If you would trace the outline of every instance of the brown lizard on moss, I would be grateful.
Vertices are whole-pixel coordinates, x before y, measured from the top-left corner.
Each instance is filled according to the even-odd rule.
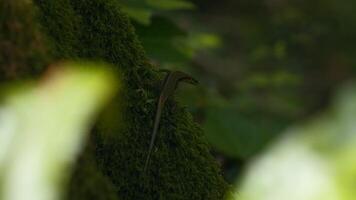
[[[157,134],[163,108],[166,101],[170,96],[174,94],[174,92],[177,87],[179,82],[182,81],[195,85],[199,82],[193,78],[189,75],[183,72],[179,71],[176,71],[160,70],[167,73],[164,80],[162,85],[162,89],[160,95],[157,105],[156,113],[155,118],[151,139],[148,151],[148,155],[147,155],[144,169],[144,173],[146,171],[149,163],[153,148]]]

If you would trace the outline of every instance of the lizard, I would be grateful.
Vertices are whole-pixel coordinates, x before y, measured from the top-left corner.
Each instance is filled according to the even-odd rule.
[[[154,124],[153,128],[147,156],[146,159],[144,168],[144,172],[146,171],[148,166],[154,145],[158,130],[162,112],[165,103],[170,96],[173,95],[179,83],[179,82],[183,81],[194,85],[198,84],[198,81],[193,78],[189,75],[183,72],[179,71],[159,70],[167,73],[164,79],[162,86],[161,92],[158,100],[157,105]]]

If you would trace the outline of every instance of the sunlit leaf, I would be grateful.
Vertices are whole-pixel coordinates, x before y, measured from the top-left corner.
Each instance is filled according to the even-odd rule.
[[[255,200],[353,200],[356,194],[355,186],[356,176],[356,160],[355,156],[356,152],[356,90],[355,86],[348,86],[342,90],[338,97],[334,107],[327,112],[306,124],[292,128],[266,152],[255,160],[250,166],[245,177],[242,182],[234,199]]]
[[[70,167],[81,149],[88,130],[95,114],[113,94],[116,90],[117,84],[111,72],[98,68],[104,66],[97,66],[90,64],[67,63],[50,73],[38,83],[27,83],[26,87],[20,88],[4,95],[0,105],[0,198],[6,200],[56,200],[61,198],[59,193],[69,177],[70,173]]]

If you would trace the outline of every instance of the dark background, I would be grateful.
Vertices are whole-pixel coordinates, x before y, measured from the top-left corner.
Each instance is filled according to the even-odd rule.
[[[198,87],[182,86],[179,91],[177,97],[183,105],[187,106],[204,129],[207,137],[213,148],[213,152],[223,167],[226,178],[232,182],[241,172],[245,163],[261,151],[290,125],[302,122],[317,114],[327,106],[334,91],[343,83],[355,76],[355,61],[356,22],[355,1],[319,0],[310,1],[304,0],[225,0],[218,1],[204,0],[181,1],[177,0],[163,1],[121,0],[124,9],[132,19],[140,39],[153,63],[161,68],[182,70],[191,74],[201,82]]]

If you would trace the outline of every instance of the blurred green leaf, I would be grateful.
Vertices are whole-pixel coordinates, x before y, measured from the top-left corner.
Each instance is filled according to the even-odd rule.
[[[279,140],[267,151],[251,164],[243,181],[239,188],[235,199],[254,200],[353,200],[356,194],[355,186],[356,178],[356,102],[356,89],[355,85],[349,85],[342,90],[337,97],[334,107],[314,120],[306,124],[290,128],[286,133],[286,135]]]
[[[150,58],[158,62],[183,62],[191,59],[179,50],[174,42],[177,38],[186,36],[186,33],[174,23],[170,20],[166,18],[160,17],[154,17],[152,20],[152,24],[149,26],[136,25],[136,31],[144,47]]]
[[[151,18],[154,12],[150,5],[147,4],[145,0],[118,0],[121,5],[121,9],[131,18],[137,22],[141,24],[146,26],[150,24],[151,22]]]
[[[0,107],[0,198],[6,200],[57,200],[61,198],[60,192],[70,175],[70,167],[81,149],[86,138],[85,134],[89,129],[94,116],[98,111],[109,99],[116,90],[117,84],[111,72],[97,67],[106,67],[90,64],[66,63],[57,68],[45,77],[37,84],[29,84],[15,91],[12,90],[3,97]]]
[[[150,9],[136,7],[132,7],[123,5],[122,8],[123,11],[129,16],[133,19],[140,23],[144,25],[149,25],[151,22],[151,17],[153,13]]]
[[[245,78],[245,80],[240,83],[239,84],[239,88],[246,90],[246,89],[259,88],[280,88],[295,87],[300,85],[301,83],[301,77],[295,74],[290,73],[290,72],[280,70],[272,73],[260,73],[256,72]]]
[[[194,5],[190,2],[183,0],[119,0],[120,3],[123,11],[131,18],[140,24],[146,26],[150,25],[151,21],[151,17],[155,14],[159,13],[161,11],[170,11],[175,10],[190,9],[194,8]]]
[[[240,190],[240,197],[235,199],[252,200],[283,200],[287,199],[294,200],[341,200],[340,196],[337,193],[335,182],[333,179],[333,174],[327,162],[301,141],[294,137],[286,137],[278,143],[261,158],[254,163],[249,169],[250,170]]]
[[[211,144],[217,149],[225,154],[235,158],[245,159],[255,154],[260,150],[278,133],[284,128],[285,124],[283,120],[270,118],[265,118],[261,112],[259,116],[252,113],[243,113],[239,110],[230,105],[224,106],[208,107],[207,109],[206,118],[203,124],[206,136]]]
[[[186,55],[187,58],[193,59],[196,54],[200,51],[205,51],[218,48],[221,44],[220,38],[216,35],[208,33],[201,32],[197,32],[189,31],[186,37],[182,37],[175,40],[174,39],[175,46],[182,54]]]
[[[190,2],[183,0],[146,0],[147,4],[157,9],[164,10],[171,10],[186,9],[190,9],[194,8],[194,4],[193,4]]]

